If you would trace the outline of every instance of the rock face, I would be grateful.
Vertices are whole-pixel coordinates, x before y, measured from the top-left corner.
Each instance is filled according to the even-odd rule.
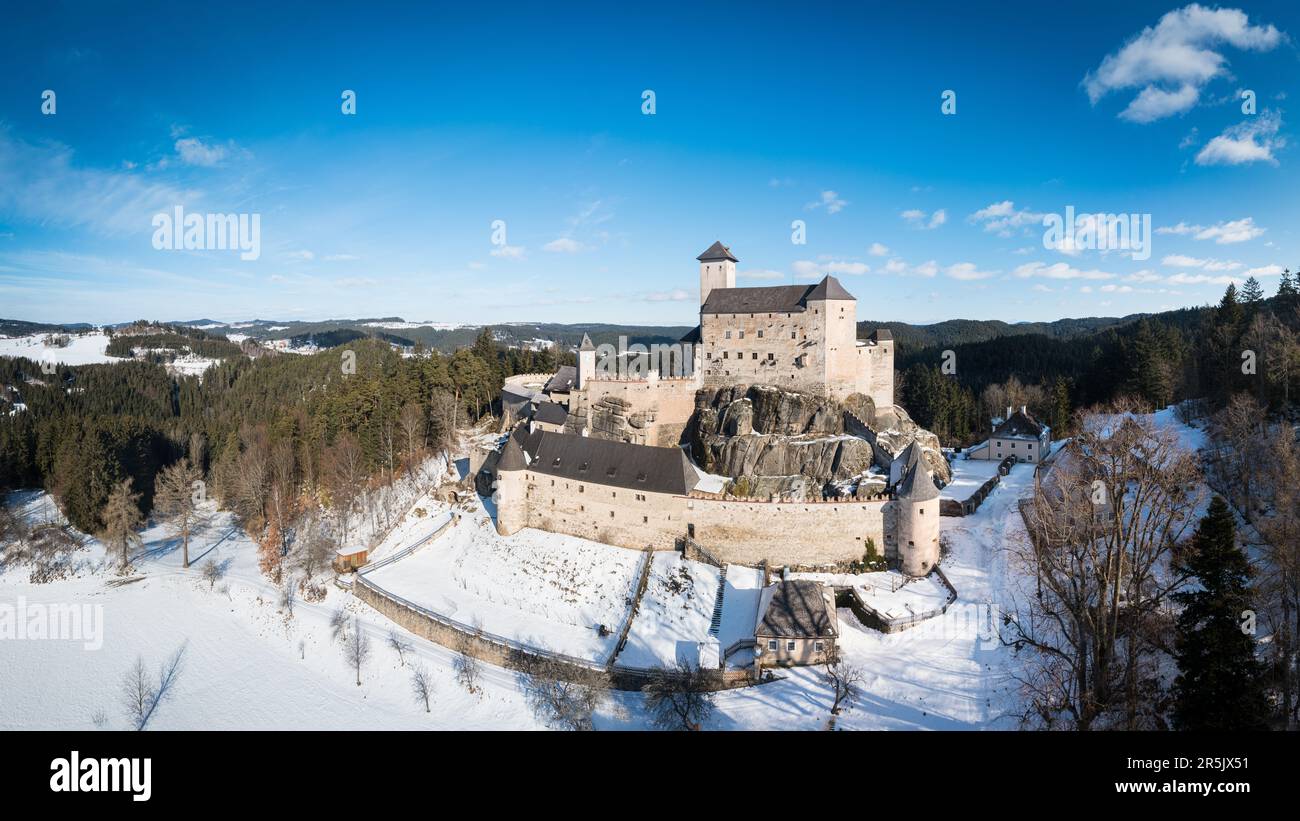
[[[693,458],[706,470],[733,478],[730,494],[755,498],[813,498],[853,496],[864,498],[883,491],[883,481],[861,480],[875,466],[887,471],[892,458],[914,439],[933,452],[935,473],[947,482],[949,474],[934,435],[917,427],[899,407],[877,410],[869,398],[855,394],[842,404],[829,398],[762,385],[737,385],[716,389],[703,389],[696,394],[696,411],[686,431]],[[881,421],[890,425],[886,430],[876,431]],[[807,482],[790,482],[791,477],[804,477]]]
[[[605,396],[591,406],[589,413],[590,435],[594,437],[641,444],[645,444],[646,436],[645,430],[648,419],[647,414],[642,411],[631,412],[631,403],[624,399],[613,396]],[[588,420],[580,414],[570,416],[566,429],[570,432],[579,432]]]

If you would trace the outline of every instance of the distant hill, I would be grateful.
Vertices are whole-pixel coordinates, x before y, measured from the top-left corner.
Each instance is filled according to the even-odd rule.
[[[86,323],[56,324],[41,323],[10,319],[0,319],[0,335],[12,337],[28,336],[43,333],[77,332],[91,330],[97,326]]]
[[[898,322],[859,321],[858,334],[860,338],[866,338],[879,327],[891,330],[901,352],[911,352],[926,348],[978,343],[1004,337],[1026,335],[1042,335],[1054,339],[1067,339],[1133,323],[1149,315],[1133,314],[1123,317],[1097,317],[1055,320],[1051,322],[1031,322],[1009,323],[998,320],[977,320],[955,319],[927,325],[915,325]]]

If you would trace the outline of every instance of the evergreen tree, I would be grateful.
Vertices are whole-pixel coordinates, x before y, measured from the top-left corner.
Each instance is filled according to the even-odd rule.
[[[1069,381],[1064,377],[1058,376],[1053,387],[1051,408],[1049,425],[1054,439],[1063,436],[1070,423],[1072,412]]]
[[[1296,284],[1289,269],[1284,269],[1281,278],[1277,294],[1280,297],[1294,297],[1297,293],[1297,289]]]
[[[1255,638],[1243,630],[1243,618],[1250,605],[1248,583],[1250,570],[1246,557],[1236,544],[1234,518],[1223,498],[1216,496],[1200,524],[1179,569],[1196,578],[1199,587],[1174,594],[1174,599],[1184,607],[1177,620],[1176,658],[1180,672],[1174,684],[1173,720],[1178,729],[1209,730],[1267,729],[1268,706],[1263,687],[1263,668],[1255,656]]]
[[[1242,308],[1238,297],[1238,293],[1234,283],[1229,283],[1218,308],[1218,314],[1219,324],[1233,328],[1239,325],[1243,314]]]
[[[1256,304],[1262,301],[1264,296],[1262,287],[1257,279],[1253,276],[1247,278],[1241,291],[1241,299],[1245,304],[1250,305]]]

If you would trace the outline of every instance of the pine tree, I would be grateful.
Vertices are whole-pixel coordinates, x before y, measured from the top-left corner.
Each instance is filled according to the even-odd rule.
[[[1297,295],[1297,287],[1288,268],[1283,270],[1277,294],[1280,297],[1291,297]]]
[[[1248,305],[1252,305],[1261,302],[1264,296],[1262,287],[1257,279],[1253,276],[1247,278],[1241,291],[1241,301]]]
[[[129,547],[141,545],[141,539],[136,531],[144,522],[138,503],[140,496],[131,490],[131,480],[127,478],[120,481],[111,491],[101,516],[104,525],[99,537],[109,548],[119,550],[121,554],[120,570],[124,572],[129,566]]]
[[[1174,594],[1174,599],[1184,607],[1177,620],[1176,660],[1180,671],[1174,685],[1173,720],[1178,729],[1207,730],[1267,729],[1268,706],[1263,687],[1263,668],[1255,656],[1255,638],[1243,630],[1243,619],[1250,606],[1248,583],[1250,570],[1246,557],[1236,544],[1234,518],[1223,498],[1216,496],[1200,524],[1179,569],[1195,577],[1199,587]]]
[[[1242,308],[1238,297],[1238,293],[1234,283],[1229,283],[1218,308],[1218,314],[1219,324],[1234,329],[1239,324],[1243,314]]]
[[[1065,377],[1058,376],[1053,387],[1050,426],[1052,430],[1052,438],[1056,439],[1063,436],[1069,425],[1072,413],[1069,382]]]

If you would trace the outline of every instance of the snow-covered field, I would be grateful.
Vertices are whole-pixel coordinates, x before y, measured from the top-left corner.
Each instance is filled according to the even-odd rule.
[[[48,334],[41,334],[19,337],[0,337],[0,356],[21,357],[43,362],[60,363],[72,366],[116,362],[124,361],[106,354],[109,337],[100,332],[70,336],[69,344],[64,347],[47,346],[45,342]]]
[[[486,514],[468,515],[436,541],[405,558],[367,573],[367,579],[382,589],[455,621],[521,643],[603,663],[612,653],[636,583],[643,553],[527,528],[510,537],[499,537]],[[599,625],[607,627],[608,635],[600,636]]]
[[[895,570],[854,574],[808,573],[790,573],[791,578],[816,580],[835,587],[851,587],[855,589],[860,599],[881,615],[889,619],[901,618],[938,609],[946,603],[949,595],[947,588],[935,576],[928,576],[918,579],[910,579]]]
[[[118,692],[123,675],[139,655],[151,669],[185,643],[185,667],[174,691],[149,725],[155,729],[345,728],[538,728],[513,672],[483,664],[482,692],[471,695],[455,682],[452,651],[407,633],[344,591],[331,586],[321,603],[297,602],[291,619],[278,605],[278,590],[258,572],[255,545],[221,513],[190,547],[197,567],[183,571],[175,541],[159,527],[148,529],[137,576],[120,584],[95,540],[89,540],[78,576],[41,585],[30,584],[25,567],[0,569],[0,604],[95,604],[102,608],[103,646],[89,651],[79,641],[0,638],[0,729],[126,727]],[[1028,538],[1015,502],[1032,491],[1033,467],[1018,464],[972,516],[941,519],[947,553],[941,565],[960,595],[946,614],[889,636],[861,626],[850,610],[840,610],[841,647],[847,659],[866,671],[863,699],[836,723],[844,729],[1015,729],[1016,659],[988,629],[1023,579],[1016,577],[1008,549]],[[484,630],[593,659],[607,659],[616,634],[601,639],[594,627],[602,622],[616,632],[627,612],[642,553],[529,529],[506,539],[497,535],[483,509],[476,506],[436,540],[369,575],[383,587],[460,621],[480,622]],[[650,583],[619,662],[640,665],[671,663],[707,639],[719,570],[663,552],[654,556]],[[775,682],[719,693],[710,729],[818,729],[826,726],[831,696],[818,668],[781,670]],[[722,649],[752,634],[762,579],[760,570],[728,567],[719,644]],[[391,555],[446,522],[447,507],[412,495],[412,511],[395,523],[373,555]],[[329,615],[340,606],[358,618],[373,647],[359,686],[329,632]],[[611,691],[594,718],[597,729],[640,729],[648,726],[641,694]],[[431,714],[410,697],[410,663],[428,666],[437,688]],[[47,495],[30,491],[14,498],[33,521],[56,515]],[[209,557],[227,565],[227,577],[210,590],[196,568]],[[1175,428],[1186,443],[1200,444],[1203,436],[1164,411],[1154,416],[1156,425]],[[413,646],[404,668],[384,639],[395,628]],[[860,581],[887,595],[887,574],[861,574]],[[938,585],[902,587],[910,595],[940,594]]]
[[[996,460],[968,459],[957,459],[950,463],[952,479],[941,491],[941,498],[964,501],[977,491],[983,484],[996,475],[1000,462]]]
[[[710,639],[709,630],[721,569],[707,564],[689,561],[676,552],[659,552],[654,555],[649,581],[630,631],[626,645],[617,658],[620,665],[638,667],[671,666],[679,661],[692,664],[697,663],[699,644]]]

